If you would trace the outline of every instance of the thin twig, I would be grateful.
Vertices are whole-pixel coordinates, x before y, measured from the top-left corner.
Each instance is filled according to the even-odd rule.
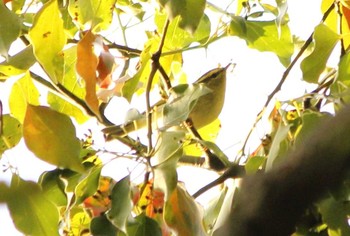
[[[147,81],[146,89],[145,94],[146,92],[146,111],[147,127],[148,147],[148,155],[151,155],[153,147],[152,142],[152,118],[150,98],[150,92],[154,76],[158,69],[159,61],[165,41],[166,35],[170,21],[168,18],[164,26],[163,33],[158,49],[152,56],[152,68],[149,77]]]
[[[296,56],[289,65],[283,74],[283,75],[280,81],[271,93],[269,94],[265,103],[262,110],[258,113],[257,117],[252,127],[249,132],[240,151],[238,160],[239,162],[240,158],[246,154],[244,152],[249,139],[258,122],[260,121],[266,110],[271,101],[276,94],[281,90],[282,86],[286,80],[291,70],[299,59],[300,59],[302,55],[306,50],[311,43],[312,41],[314,32],[312,32],[308,39],[305,42]],[[334,4],[332,4],[327,10],[324,14],[320,22],[324,22],[334,8]]]

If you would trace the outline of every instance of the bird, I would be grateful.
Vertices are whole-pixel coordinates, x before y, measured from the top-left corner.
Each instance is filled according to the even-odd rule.
[[[209,91],[203,95],[198,98],[193,108],[190,112],[188,116],[189,120],[191,120],[193,125],[197,130],[209,124],[214,121],[218,117],[222,110],[224,104],[226,88],[226,72],[231,63],[226,66],[217,68],[210,70],[204,74],[192,84],[197,85],[204,85]],[[146,127],[146,116],[144,112],[140,117],[134,120],[125,123],[120,125],[113,125],[107,127],[101,130],[105,135],[107,140],[113,139],[113,137],[123,137],[129,134],[129,133],[140,129]],[[162,109],[167,102],[163,99],[155,104],[152,108],[153,113],[156,109],[158,111]]]

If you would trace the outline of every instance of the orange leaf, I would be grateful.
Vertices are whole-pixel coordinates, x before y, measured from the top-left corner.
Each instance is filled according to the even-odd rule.
[[[76,68],[77,72],[85,82],[85,87],[86,93],[85,100],[87,104],[94,113],[99,117],[99,102],[97,98],[96,91],[96,86],[97,80],[96,73],[99,60],[98,56],[94,52],[94,44],[96,37],[91,31],[87,31],[84,36],[81,40],[77,45],[77,59]]]

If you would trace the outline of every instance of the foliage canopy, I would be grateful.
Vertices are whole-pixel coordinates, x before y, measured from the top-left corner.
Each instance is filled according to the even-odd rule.
[[[0,55],[3,59],[0,65],[0,86],[12,86],[9,97],[0,102],[0,159],[23,139],[28,150],[43,161],[53,165],[53,169],[43,172],[37,182],[24,180],[11,164],[3,170],[12,173],[11,183],[0,182],[0,203],[6,203],[17,230],[28,235],[218,235],[228,216],[228,209],[249,208],[239,196],[240,186],[233,180],[277,172],[280,164],[289,161],[286,154],[299,150],[317,128],[341,112],[349,101],[350,69],[349,47],[350,43],[350,10],[348,1],[323,0],[321,6],[323,17],[306,42],[296,37],[289,28],[288,1],[241,0],[231,1],[223,8],[204,0],[113,0],[69,1],[55,0],[27,1],[2,0],[0,4]],[[122,97],[129,102],[141,97],[145,98],[143,104],[146,114],[151,113],[150,100],[158,96],[155,91],[160,92],[167,105],[162,117],[169,126],[178,126],[185,121],[198,99],[211,91],[203,87],[175,87],[183,89],[175,100],[169,99],[174,84],[190,81],[183,69],[184,53],[191,53],[196,49],[205,49],[215,42],[239,38],[258,53],[271,52],[285,69],[281,79],[268,97],[248,135],[242,138],[242,146],[235,157],[228,157],[214,141],[221,127],[218,119],[202,129],[189,132],[183,129],[157,129],[149,117],[146,134],[106,137],[103,148],[93,142],[102,135],[91,132],[79,140],[76,129],[88,122],[94,121],[100,130],[113,125],[111,116],[127,116],[127,121],[136,121],[142,114],[131,110],[128,114],[118,114],[118,104],[111,115],[107,113],[116,97]],[[349,235],[349,180],[341,176],[336,183],[331,181],[309,198],[292,229],[293,235]],[[191,196],[183,183],[178,180],[177,168],[184,164],[217,172],[218,179],[208,184]],[[284,84],[291,70],[296,68],[299,62],[303,81],[312,87],[301,96],[282,101],[273,100]],[[133,170],[119,179],[113,179],[102,171],[116,159],[128,159],[143,167],[142,178],[132,178]],[[257,123],[270,122],[260,145],[249,146]],[[201,206],[195,199],[200,195],[217,184],[221,189],[206,206]],[[203,153],[210,160],[215,157],[223,163],[224,169],[217,170],[201,157]],[[302,187],[294,185],[296,194],[308,196],[309,191],[299,192]],[[329,66],[329,59],[336,56],[337,66]],[[333,170],[346,173],[346,169],[336,165]],[[20,49],[14,54],[10,53],[14,46]],[[333,160],[329,160],[329,167],[337,158],[337,152]],[[2,112],[6,102],[9,112]],[[305,185],[316,182],[305,179]],[[326,112],[325,108],[331,108],[332,112]],[[323,158],[320,154],[311,158]],[[340,147],[335,152],[344,150]]]

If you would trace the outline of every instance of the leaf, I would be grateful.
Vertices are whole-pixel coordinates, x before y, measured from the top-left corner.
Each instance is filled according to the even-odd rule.
[[[203,222],[208,232],[211,229],[213,229],[219,214],[223,205],[223,203],[228,191],[228,188],[225,186],[221,191],[219,195],[218,195],[208,203],[205,208],[205,214],[203,220]]]
[[[144,214],[141,214],[136,217],[135,218],[135,222],[130,223],[127,227],[127,231],[128,235],[139,236],[150,236],[148,235],[157,236],[162,236],[162,232],[157,222],[154,220],[148,217]]]
[[[302,116],[302,125],[300,130],[298,131],[295,142],[295,146],[297,147],[303,143],[308,137],[312,131],[318,128],[320,123],[321,122],[330,117],[330,114],[325,113],[313,112],[309,111],[311,112],[304,112]]]
[[[317,83],[320,75],[324,70],[329,57],[337,43],[340,38],[338,34],[337,34],[324,24],[319,24],[315,29],[314,33],[315,47],[312,53],[304,59],[301,63],[301,69],[303,73],[303,80],[310,83]]]
[[[13,56],[9,57],[7,61],[0,63],[0,73],[1,73],[7,76],[19,75],[27,71],[36,61],[36,60],[33,53],[33,47],[30,45],[18,53]]]
[[[165,195],[165,199],[167,199],[177,186],[177,174],[176,169],[178,160],[179,160],[183,153],[182,146],[179,144],[185,135],[183,131],[169,131],[165,132],[161,132],[158,138],[159,138],[156,148],[156,152],[153,158],[151,163],[154,168],[154,189],[161,189]]]
[[[192,197],[181,187],[177,185],[177,188],[171,194],[168,201],[166,201],[164,211],[164,219],[168,226],[178,235],[195,235],[199,236],[202,235],[206,235],[204,229],[202,222],[202,214],[199,207]]]
[[[108,218],[113,224],[115,226],[119,229],[124,232],[126,232],[126,224],[128,219],[131,215],[132,205],[131,199],[130,176],[126,176],[118,182],[115,185],[112,190],[111,197],[111,209],[106,213]]]
[[[2,131],[0,134],[0,156],[7,150],[12,148],[18,144],[22,137],[22,126],[18,120],[16,118],[12,117],[8,114],[4,115],[3,114],[1,118],[2,120],[2,124],[1,129],[2,127]]]
[[[179,27],[179,20],[172,21],[168,27],[167,34],[165,40],[164,51],[170,51],[178,49],[182,49],[188,47],[191,43],[196,42],[205,43],[208,39],[210,35],[211,25],[210,20],[207,15],[204,14],[199,24],[197,29],[193,35]],[[167,15],[161,12],[156,12],[155,17],[155,23],[157,27],[158,32],[162,34],[164,29],[164,26],[168,18]]]
[[[34,54],[38,61],[43,67],[48,74],[51,80],[56,83],[62,79],[64,71],[63,70],[64,59],[63,58],[62,50],[66,43],[66,37],[64,32],[63,21],[61,18],[61,14],[59,10],[57,0],[51,0],[43,6],[41,10],[37,13],[34,19],[34,24],[29,32],[29,36],[33,46],[34,50]]]
[[[203,16],[206,2],[205,0],[158,0],[160,4],[167,12],[169,16],[170,20],[174,20],[175,17],[180,16],[179,26],[183,29],[193,34],[196,30],[202,17]]]
[[[350,213],[350,209],[348,205],[343,202],[345,201],[336,201],[333,197],[329,197],[318,204],[320,212],[321,213],[323,222],[327,224],[328,228],[328,235],[332,236],[349,235],[350,233],[350,228],[348,222],[348,216]]]
[[[64,70],[65,72],[63,78],[58,82],[80,99],[84,99],[86,93],[84,88],[80,85],[76,73],[75,66],[77,58],[77,46],[73,46],[63,51],[64,55]],[[89,117],[79,108],[73,104],[65,100],[53,93],[49,92],[47,97],[47,101],[51,108],[55,109],[55,110],[75,118],[78,123],[81,124],[85,122]]]
[[[243,17],[237,16],[233,16],[228,30],[228,35],[236,36],[244,39],[249,47],[263,52],[266,51],[275,53],[278,57],[280,61],[284,66],[288,66],[292,55],[294,50],[294,46],[292,41],[292,37],[288,25],[284,24],[278,27],[277,26],[275,21],[246,21]]]
[[[14,117],[17,118],[22,124],[24,119],[27,105],[29,104],[34,105],[39,105],[39,100],[40,94],[38,90],[34,84],[32,79],[29,73],[26,73],[23,77],[19,79],[13,84],[9,98],[9,104],[10,110]]]
[[[80,146],[80,142],[75,133],[75,127],[69,117],[47,107],[29,105],[28,104],[23,126],[23,136],[28,149],[30,150],[40,159],[61,168],[67,168],[79,172],[85,172],[79,157],[81,147]]]
[[[75,199],[76,197],[75,204],[77,205],[81,204],[86,198],[92,196],[97,190],[99,185],[99,181],[102,167],[102,165],[100,165],[94,167],[90,169],[89,173],[82,179],[76,187],[75,190]]]
[[[271,146],[267,159],[266,166],[266,171],[272,170],[274,163],[275,165],[279,157],[283,156],[282,155],[286,150],[283,149],[284,146],[282,145],[286,145],[284,143],[290,129],[291,125],[283,125],[281,122],[280,124],[273,140]]]
[[[94,113],[99,116],[99,102],[97,98],[96,91],[96,85],[97,81],[96,72],[99,61],[98,57],[94,52],[94,44],[96,37],[91,31],[87,31],[82,39],[78,42],[77,47],[77,58],[76,67],[77,73],[81,76],[85,83],[85,87],[86,93],[85,100],[87,104]]]
[[[47,235],[59,235],[58,230],[59,216],[57,208],[48,200],[45,197],[40,188],[36,183],[22,180],[18,176],[14,175],[12,179],[10,190],[10,196],[7,200],[8,207],[13,221],[17,229],[26,235],[38,236]]]
[[[260,156],[254,156],[250,158],[249,159],[245,165],[245,169],[247,174],[252,174],[256,173],[259,169],[266,161],[266,157]]]
[[[1,17],[0,26],[0,55],[1,55],[7,58],[8,56],[8,51],[12,43],[12,42],[16,40],[20,33],[21,22],[19,17],[14,13],[9,10],[1,0],[0,2],[0,13]]]
[[[112,21],[114,6],[117,0],[106,0],[102,1],[98,0],[92,0],[88,1],[82,0],[78,0],[74,1],[69,1],[68,10],[73,20],[78,23],[78,27],[84,30],[91,28],[95,32],[108,29],[108,28]]]
[[[93,218],[90,225],[91,234],[94,235],[112,236],[116,236],[118,231],[118,230],[108,219],[106,215],[104,213],[103,215],[96,217]]]
[[[56,169],[55,170],[43,172],[40,176],[38,182],[46,198],[58,206],[66,206],[68,201],[67,200],[67,196],[65,191],[66,187],[62,177],[62,170]]]

